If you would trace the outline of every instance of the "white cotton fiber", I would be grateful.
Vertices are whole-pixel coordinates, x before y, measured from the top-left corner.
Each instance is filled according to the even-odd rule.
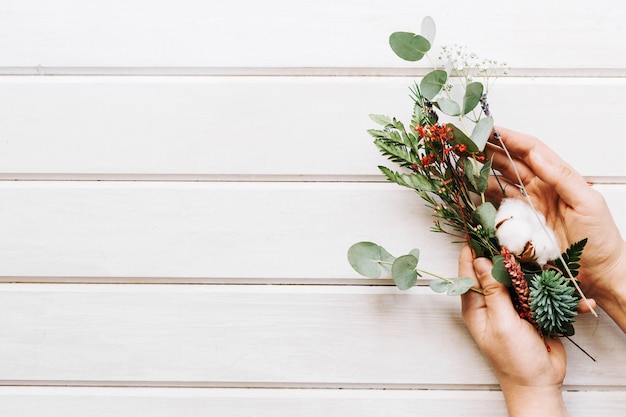
[[[530,253],[534,253],[533,260],[543,266],[549,261],[557,258],[560,254],[560,249],[554,245],[557,241],[553,231],[546,225],[545,218],[541,213],[535,214],[531,206],[522,200],[514,199],[504,199],[497,212],[495,220],[496,230],[496,236],[501,246],[505,246],[513,253],[519,256],[526,250],[526,254],[530,245],[531,249]]]

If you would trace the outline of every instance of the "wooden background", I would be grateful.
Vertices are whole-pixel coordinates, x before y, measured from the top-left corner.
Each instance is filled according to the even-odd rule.
[[[291,416],[500,416],[506,413],[497,381],[460,320],[459,299],[436,294],[423,286],[401,293],[388,280],[361,279],[347,264],[345,252],[354,241],[373,240],[398,254],[419,246],[423,268],[455,276],[457,249],[445,237],[428,232],[431,217],[415,194],[383,181],[375,166],[383,162],[365,131],[373,126],[368,113],[382,113],[408,119],[411,108],[408,86],[428,69],[402,62],[388,49],[387,38],[393,30],[419,31],[422,16],[433,15],[438,27],[438,45],[460,43],[484,57],[507,61],[511,75],[498,80],[489,98],[496,123],[539,136],[562,154],[607,197],[621,229],[626,231],[625,142],[620,124],[626,107],[626,3],[610,0],[509,2],[337,0],[300,1],[102,0],[1,0],[0,13],[0,415],[4,416]],[[626,409],[626,336],[604,315],[579,318],[575,340],[598,360],[594,363],[569,343],[565,399],[572,416],[620,416]]]

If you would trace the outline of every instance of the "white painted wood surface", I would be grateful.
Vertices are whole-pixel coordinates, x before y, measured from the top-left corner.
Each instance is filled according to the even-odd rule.
[[[362,280],[347,266],[346,247],[359,240],[374,240],[397,254],[419,246],[424,267],[448,275],[456,274],[456,249],[445,237],[429,233],[430,215],[413,193],[383,182],[375,166],[384,162],[370,142],[368,113],[385,113],[409,120],[408,87],[425,67],[401,62],[388,48],[387,35],[396,30],[418,31],[422,16],[433,15],[439,28],[437,44],[462,42],[482,56],[509,62],[512,77],[499,79],[489,96],[496,123],[538,135],[560,152],[606,196],[621,230],[626,232],[626,177],[621,164],[626,150],[616,123],[622,119],[625,84],[626,5],[611,0],[519,3],[488,1],[479,5],[458,0],[433,2],[348,0],[290,2],[286,0],[209,2],[199,0],[0,1],[0,273],[0,415],[5,416],[321,416],[500,416],[506,412],[493,375],[460,321],[458,299],[434,294],[424,286],[402,293],[386,279]],[[598,359],[595,364],[570,344],[565,397],[571,416],[623,416],[626,336],[603,315],[580,317],[575,340]]]
[[[405,77],[173,77],[0,77],[0,114],[4,115],[0,130],[3,140],[0,155],[1,175],[10,178],[58,178],[62,175],[88,174],[100,178],[140,178],[144,176],[194,179],[269,176],[298,180],[305,176],[338,178],[380,174],[376,166],[387,162],[379,155],[366,131],[377,127],[367,116],[372,113],[388,114],[409,122],[411,107],[408,88],[415,79]],[[615,137],[615,125],[600,120],[620,120],[623,111],[619,104],[626,93],[626,78],[520,78],[498,79],[489,97],[496,124],[538,135],[556,149],[586,176],[620,176],[622,155],[626,153],[626,144]],[[611,150],[593,158],[580,151],[592,139],[605,141]],[[595,121],[592,127],[581,127],[580,122],[587,117]],[[526,128],[528,118],[533,120],[532,127]]]
[[[452,238],[429,232],[433,219],[418,197],[410,190],[386,183],[292,182],[175,182],[7,181],[0,184],[0,228],[0,251],[5,254],[0,277],[4,281],[23,280],[63,280],[70,277],[83,283],[110,279],[161,282],[303,283],[342,283],[347,279],[360,278],[347,263],[346,252],[350,245],[363,240],[376,242],[398,256],[416,247],[421,250],[421,268],[449,276],[455,276],[458,246],[451,243]],[[626,190],[623,185],[595,185],[603,192],[615,213],[626,211]],[[626,219],[617,217],[619,229],[626,232]]]
[[[349,412],[363,417],[385,417],[391,414],[398,417],[459,415],[465,416],[477,415],[491,417],[504,416],[506,412],[500,392],[486,391],[479,392],[457,391],[374,390],[267,389],[261,390],[242,389],[122,388],[60,388],[54,387],[18,388],[0,388],[0,411],[5,415],[45,415],[50,417],[81,416],[115,417],[128,414],[131,409],[134,416],[149,417],[179,417],[183,409],[188,416],[218,415],[228,417],[316,417],[320,416],[343,417]],[[568,408],[580,411],[576,415],[589,415],[620,416],[618,407],[624,407],[623,393],[617,392],[589,392],[565,392],[564,397]]]
[[[106,73],[106,67],[212,68],[245,67],[344,67],[407,67],[388,49],[387,38],[391,32],[400,30],[418,32],[422,17],[429,14],[436,19],[439,31],[438,41],[447,44],[462,43],[483,56],[507,61],[514,68],[596,68],[623,69],[626,65],[623,49],[626,29],[622,23],[626,17],[626,5],[612,0],[547,2],[536,0],[513,4],[489,0],[478,5],[460,0],[446,0],[430,3],[401,0],[386,2],[375,0],[311,0],[294,3],[286,0],[210,2],[199,0],[172,1],[118,0],[96,2],[28,0],[6,0],[0,12],[0,49],[5,51],[0,59],[0,65],[45,74],[49,67],[97,67]]]
[[[150,285],[5,284],[0,286],[0,322],[7,331],[0,347],[1,383],[20,383],[44,381],[51,384],[168,385],[184,384],[213,387],[248,387],[279,386],[288,388],[317,387],[428,389],[447,386],[451,389],[494,386],[498,383],[462,323],[459,298],[433,294],[427,286],[403,292],[393,287],[358,286]],[[570,360],[565,389],[624,389],[626,336],[604,314],[597,319],[589,315],[578,319],[575,340],[597,359],[595,363],[570,344],[566,344]]]

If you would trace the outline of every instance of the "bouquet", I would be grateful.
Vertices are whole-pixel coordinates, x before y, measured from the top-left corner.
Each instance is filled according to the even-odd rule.
[[[509,154],[494,126],[487,98],[490,78],[497,76],[503,65],[493,61],[479,61],[475,55],[466,53],[463,49],[443,47],[440,58],[445,63],[427,74],[410,88],[413,110],[409,128],[395,118],[376,114],[369,117],[381,127],[369,131],[379,151],[398,166],[397,170],[379,166],[387,180],[413,190],[432,211],[435,218],[431,231],[452,235],[469,244],[477,257],[490,257],[493,262],[492,276],[509,288],[513,303],[520,316],[534,325],[541,334],[551,337],[573,335],[578,303],[584,297],[576,280],[586,239],[574,243],[562,254],[554,233],[546,223],[544,216],[535,209],[529,197],[525,200],[506,198],[506,187],[492,168],[491,162],[486,156],[485,149],[490,138]],[[459,295],[471,290],[480,292],[469,277],[445,277],[419,269],[419,248],[396,258],[379,245],[372,242],[359,242],[350,247],[348,254],[349,264],[361,275],[377,279],[384,270],[390,273],[397,287],[403,291],[416,285],[418,277],[431,276],[430,288],[436,292]],[[428,55],[435,35],[435,24],[431,17],[423,19],[421,34],[394,32],[389,39],[390,47],[401,58],[408,61],[417,61]],[[498,208],[485,198],[488,187],[493,190],[494,185],[503,195]],[[519,174],[517,187],[527,196]],[[474,81],[475,77],[485,78],[486,82]]]

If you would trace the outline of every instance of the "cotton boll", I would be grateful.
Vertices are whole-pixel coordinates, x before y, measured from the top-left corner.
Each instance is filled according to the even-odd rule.
[[[537,221],[531,209],[529,214],[530,207],[521,200],[511,199],[504,199],[501,204],[496,214],[495,220],[496,230],[496,236],[501,246],[505,246],[513,253],[518,255],[522,253],[527,244],[532,238],[534,232],[537,228],[536,225]]]
[[[538,221],[537,217],[532,209],[528,204],[521,200],[508,198],[503,200],[496,214],[495,223],[497,225],[503,221],[507,221],[509,219],[513,219],[525,223],[527,228],[529,228],[533,230],[540,229],[545,222],[545,218],[539,212],[540,218]]]
[[[522,253],[526,245],[533,237],[533,230],[528,225],[528,223],[521,218],[517,217],[509,217],[496,229],[496,236],[501,246],[505,246],[514,254],[519,255]]]
[[[496,230],[496,236],[500,245],[506,247],[518,257],[522,257],[524,261],[533,261],[543,266],[550,260],[556,259],[560,254],[559,248],[555,247],[556,237],[546,224],[545,217],[540,213],[535,213],[530,205],[521,200],[513,199],[504,199],[496,214],[495,222]]]
[[[541,266],[545,265],[547,262],[558,258],[561,253],[560,249],[556,244],[557,241],[554,233],[550,228],[546,227],[546,230],[536,231],[538,232],[533,235],[532,242],[535,252],[535,261]]]

